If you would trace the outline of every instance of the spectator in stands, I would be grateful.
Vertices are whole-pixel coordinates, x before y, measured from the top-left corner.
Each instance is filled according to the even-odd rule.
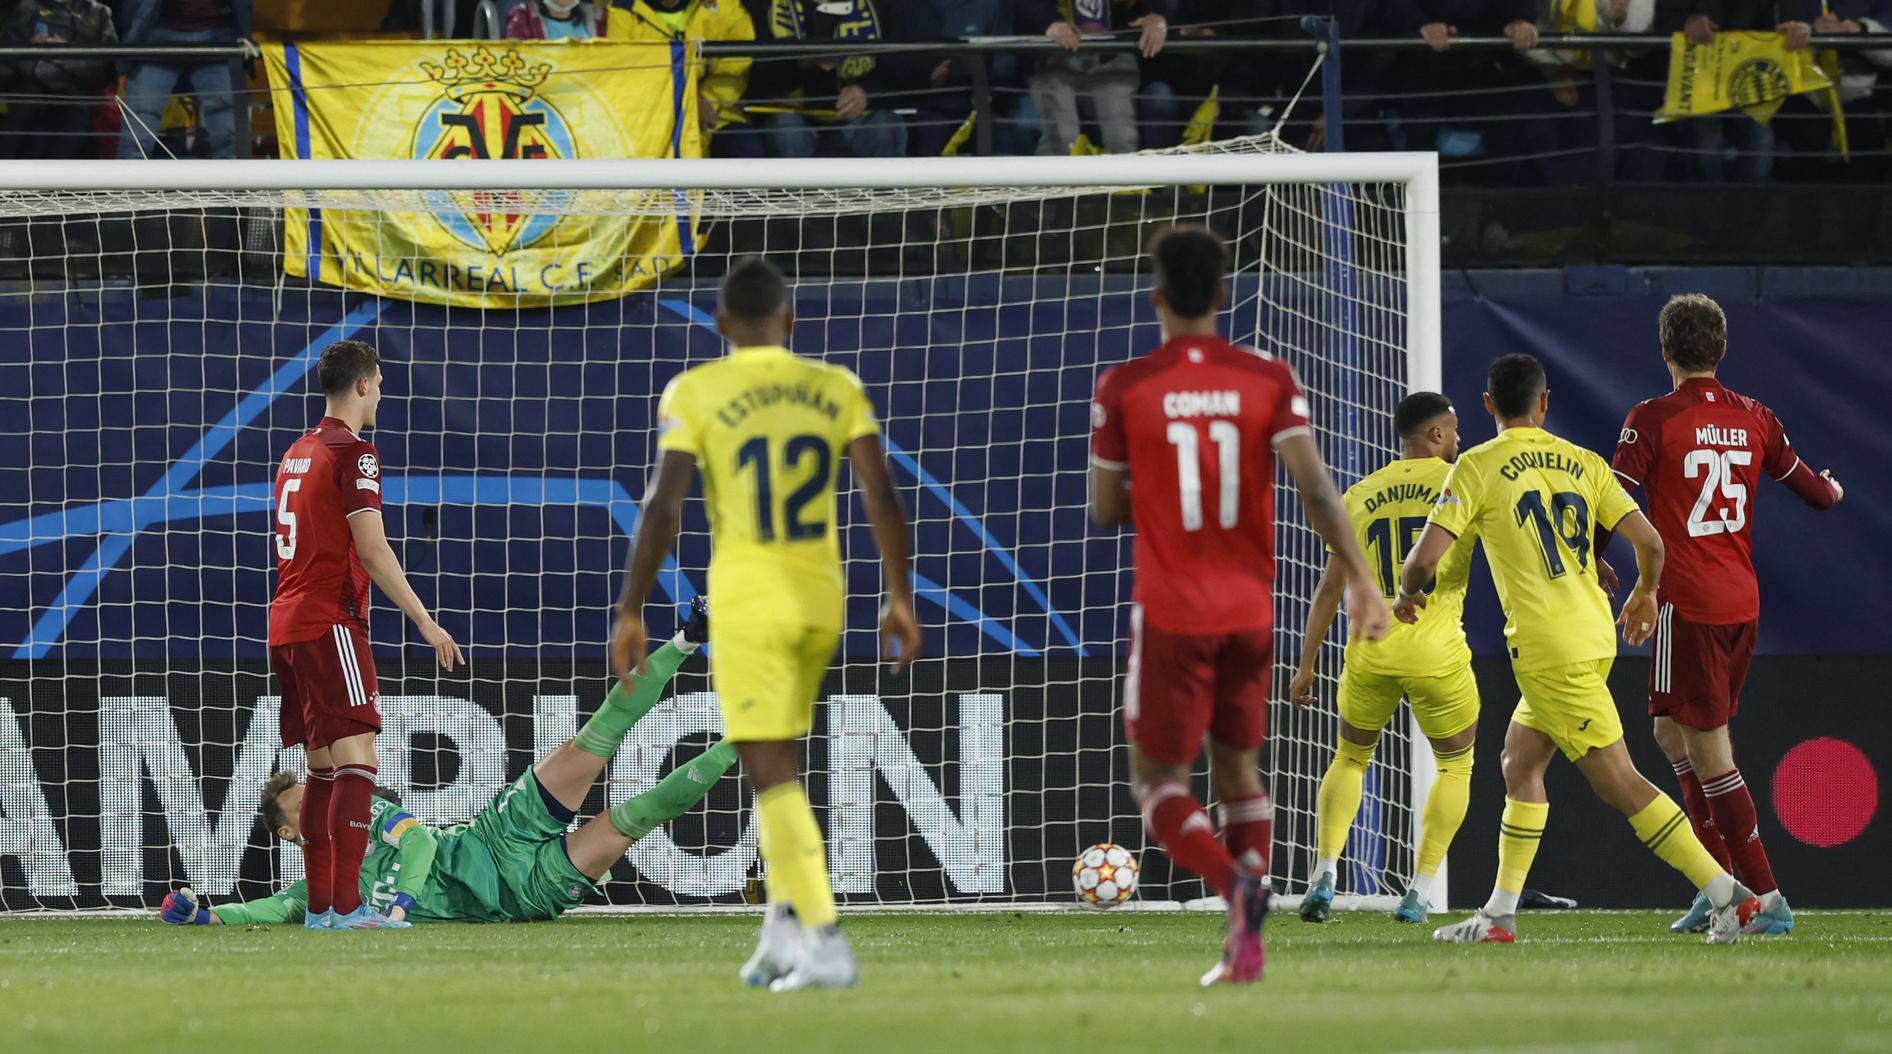
[[[794,59],[764,57],[753,66],[745,110],[752,131],[729,152],[739,156],[810,157],[826,142],[826,152],[855,157],[905,156],[907,144],[907,124],[895,110],[928,84],[929,69],[936,72],[937,62],[905,56],[841,53],[835,56]],[[900,27],[901,0],[746,0],[752,20],[766,27],[767,37],[783,40],[830,40],[854,42],[907,39]]]
[[[1189,124],[1212,89],[1217,90],[1219,114],[1212,133],[1215,138],[1266,133],[1281,123],[1286,141],[1318,150],[1321,108],[1319,83],[1311,84],[1291,114],[1288,106],[1305,82],[1315,54],[1311,49],[1244,53],[1168,51],[1143,63],[1144,79],[1139,105],[1143,120],[1142,139],[1144,148],[1176,146],[1189,131]],[[1182,0],[1171,31],[1175,36],[1310,39],[1300,20],[1309,15],[1326,16],[1331,8],[1325,0]],[[1373,51],[1347,54],[1347,64],[1368,60]]]
[[[592,39],[601,35],[603,19],[600,12],[590,3],[579,0],[525,0],[512,8],[506,17],[503,35],[507,39],[528,40]]]
[[[1691,151],[1697,178],[1709,182],[1737,181],[1755,183],[1771,179],[1775,149],[1774,129],[1737,111],[1724,115],[1693,117],[1679,122]],[[1680,30],[1692,43],[1712,43],[1716,31],[1776,31],[1782,33],[1786,50],[1805,48],[1822,3],[1818,0],[1748,0],[1692,0],[1691,13],[1681,19]],[[1659,6],[1657,31],[1674,31],[1664,25],[1664,12],[1671,27],[1677,14]]]
[[[48,51],[47,58],[0,63],[0,88],[11,94],[4,120],[0,122],[0,159],[98,157],[99,145],[93,136],[92,121],[100,91],[116,79],[111,62],[103,59],[63,59]],[[17,0],[0,31],[0,38],[10,45],[113,44],[117,39],[111,11],[96,0]]]
[[[1612,77],[1612,90],[1616,112],[1612,117],[1619,178],[1649,180],[1663,165],[1666,157],[1650,147],[1656,131],[1651,116],[1662,100],[1663,86],[1657,81],[1637,82],[1634,77]],[[1648,34],[1654,21],[1658,0],[1578,0],[1567,7],[1555,5],[1546,11],[1540,27],[1547,34],[1609,33]],[[1556,106],[1565,110],[1582,107],[1594,113],[1596,100],[1591,73],[1594,62],[1607,61],[1615,68],[1626,69],[1630,52],[1541,48],[1528,52],[1526,57],[1541,67]],[[1563,184],[1589,182],[1596,177],[1597,121],[1585,118],[1546,121],[1556,151],[1583,151],[1550,160],[1551,182]],[[1579,18],[1577,4],[1590,5],[1586,18]]]
[[[1154,59],[1164,47],[1175,0],[1018,0],[1018,27],[1025,32],[1041,32],[1065,51],[1041,60],[1029,83],[1042,130],[1037,153],[1047,155],[1069,154],[1081,130],[1080,99],[1090,100],[1106,152],[1133,153],[1140,146],[1135,102],[1140,80],[1137,58]],[[1129,28],[1139,31],[1138,54],[1082,51],[1083,37],[1105,37]]]
[[[1832,0],[1811,24],[1814,34],[1883,36],[1885,47],[1833,51],[1839,57],[1839,94],[1849,141],[1848,157],[1841,157],[1834,136],[1835,128],[1823,94],[1801,95],[1787,100],[1775,123],[1783,155],[1781,178],[1798,182],[1842,182],[1884,184],[1892,180],[1892,95],[1884,85],[1884,72],[1892,66],[1892,0]]]
[[[992,51],[983,55],[945,54],[927,57],[928,83],[935,90],[914,99],[915,116],[909,121],[909,152],[917,156],[937,156],[972,111],[971,89],[974,62],[984,62],[992,99],[992,142],[994,151],[1001,154],[1029,153],[1036,145],[1036,115],[1023,91],[1023,65],[1016,54]],[[1004,0],[901,0],[904,12],[901,40],[916,41],[950,40],[959,38],[1012,35],[1015,31],[1010,4]]]
[[[178,59],[140,58],[127,62],[124,94],[125,124],[118,142],[117,156],[123,160],[159,155],[155,142],[166,102],[180,83],[187,83],[197,98],[200,118],[212,158],[236,157],[236,130],[232,63],[223,59]],[[250,39],[253,0],[125,0],[120,8],[121,40],[134,44],[230,44]]]
[[[1452,39],[1460,35],[1509,37],[1516,52],[1528,51],[1539,42],[1534,0],[1415,0],[1402,12],[1395,8],[1388,15],[1404,23],[1403,32],[1419,34],[1429,48],[1409,56],[1403,86],[1416,95],[1407,107],[1411,121],[1411,149],[1437,149],[1443,162],[1481,162],[1464,170],[1470,181],[1509,185],[1526,181],[1526,166],[1516,159],[1539,152],[1531,137],[1542,133],[1541,122],[1524,119],[1546,109],[1541,78],[1515,54],[1481,49],[1452,49]]]
[[[613,0],[605,15],[604,34],[606,39],[642,41],[715,40],[754,40],[756,29],[739,0]],[[743,93],[750,74],[751,60],[748,56],[726,56],[708,60],[698,80],[698,123],[705,140],[736,118],[736,103]]]

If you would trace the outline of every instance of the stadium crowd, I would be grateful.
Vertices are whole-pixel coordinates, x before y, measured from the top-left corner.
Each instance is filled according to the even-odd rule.
[[[929,42],[969,37],[1042,36],[1057,47],[1044,52],[838,53],[827,57],[717,56],[700,81],[699,119],[714,155],[731,157],[922,156],[974,151],[974,80],[991,90],[989,149],[999,153],[1121,152],[1272,130],[1307,150],[1325,147],[1314,49],[1186,52],[1167,46],[1181,37],[1308,39],[1307,15],[1332,16],[1343,38],[1415,38],[1424,48],[1343,48],[1343,99],[1348,149],[1436,149],[1454,181],[1506,185],[1590,183],[1606,124],[1619,179],[1767,182],[1782,158],[1812,159],[1784,176],[1800,179],[1878,179],[1884,174],[1892,112],[1892,80],[1879,84],[1892,60],[1892,0],[1097,0],[554,0],[448,0],[468,9],[459,25],[511,39],[661,39]],[[46,46],[45,59],[0,61],[0,157],[236,157],[239,106],[238,64],[220,59],[61,59],[53,49],[65,43],[227,44],[252,38],[252,0],[13,0],[0,44]],[[1791,98],[1777,121],[1765,125],[1737,112],[1656,125],[1670,59],[1667,47],[1590,53],[1540,47],[1545,33],[1612,32],[1709,39],[1718,30],[1777,30],[1790,50],[1804,48],[1811,33],[1888,35],[1888,48],[1847,51],[1836,56],[1855,163],[1840,168],[1831,121],[1810,95]],[[416,28],[413,0],[393,0],[374,35]],[[1508,36],[1510,51],[1453,46],[1466,36]],[[1596,63],[1611,75],[1607,114],[1599,114]],[[172,92],[189,92],[194,109],[166,114]],[[1105,36],[1135,41],[1135,51],[1099,49]]]

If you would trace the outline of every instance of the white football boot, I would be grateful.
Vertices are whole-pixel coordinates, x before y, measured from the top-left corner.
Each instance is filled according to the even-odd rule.
[[[749,987],[766,987],[788,974],[793,968],[801,950],[802,928],[791,907],[784,904],[771,904],[766,910],[757,949],[741,969],[740,977]]]
[[[808,988],[851,988],[858,982],[858,970],[851,946],[837,924],[803,933],[799,954],[791,971],[771,984],[771,992],[785,992]]]
[[[1480,910],[1470,917],[1457,923],[1435,929],[1433,939],[1444,942],[1463,943],[1515,943],[1514,916],[1495,918]]]
[[[1759,899],[1741,888],[1726,906],[1710,910],[1706,943],[1715,944],[1732,944],[1738,940],[1747,924],[1762,910]]]

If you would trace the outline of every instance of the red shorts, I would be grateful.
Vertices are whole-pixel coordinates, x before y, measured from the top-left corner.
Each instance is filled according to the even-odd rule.
[[[1707,730],[1725,726],[1738,711],[1739,699],[1756,646],[1757,621],[1719,625],[1692,623],[1680,617],[1669,603],[1661,606],[1652,642],[1653,656],[1650,675],[1649,714],[1667,717],[1687,727]]]
[[[271,669],[280,683],[282,699],[280,718],[281,741],[285,747],[303,745],[311,750],[320,749],[349,736],[380,731],[381,721],[378,711],[378,683],[367,634],[356,626],[335,625],[324,635],[312,640],[270,647]]]
[[[1123,693],[1125,725],[1129,740],[1146,756],[1168,765],[1190,765],[1200,753],[1205,733],[1224,745],[1245,749],[1259,748],[1265,740],[1272,671],[1272,630],[1268,628],[1206,635],[1172,633],[1143,627],[1140,608],[1133,609],[1131,654]]]

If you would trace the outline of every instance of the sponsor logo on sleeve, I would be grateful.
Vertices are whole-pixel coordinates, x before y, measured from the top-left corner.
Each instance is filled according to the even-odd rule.
[[[1620,445],[1634,445],[1638,440],[1639,436],[1638,431],[1634,428],[1626,427],[1621,430],[1619,438]]]
[[[1444,506],[1461,504],[1459,497],[1455,494],[1451,488],[1447,487],[1439,494],[1434,503],[1437,506]]]
[[[1093,401],[1091,405],[1091,421],[1093,429],[1100,429],[1106,425],[1108,418],[1107,410],[1102,403]]]
[[[362,476],[372,479],[379,475],[379,468],[376,456],[371,453],[365,453],[358,458],[357,465],[359,471]]]
[[[1290,405],[1292,412],[1296,415],[1305,418],[1311,416],[1309,403],[1304,395],[1297,394],[1292,397]]]
[[[377,481],[370,479],[362,478],[358,478],[355,482],[356,489],[370,491],[376,493],[380,493],[380,487]]]

